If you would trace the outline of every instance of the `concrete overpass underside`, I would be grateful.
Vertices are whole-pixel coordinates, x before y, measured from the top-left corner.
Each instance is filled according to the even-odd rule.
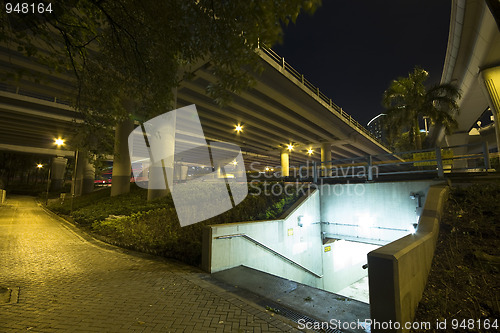
[[[32,97],[24,96],[14,92],[0,91],[0,150],[7,151],[31,153],[43,155],[56,155],[54,148],[54,140],[57,138],[68,138],[76,133],[74,127],[77,122],[82,122],[78,118],[78,114],[69,106]],[[73,156],[73,152],[65,149],[57,149],[57,155],[64,156]]]
[[[500,106],[500,25],[498,13],[494,16],[492,9],[488,7],[487,1],[471,0],[453,0],[452,5],[448,46],[441,82],[451,82],[457,84],[462,93],[462,97],[459,103],[461,111],[456,116],[459,126],[453,135],[445,136],[443,131],[433,133],[436,137],[436,141],[442,146],[472,144],[479,142],[486,141],[492,149],[497,149],[500,138],[499,116]],[[472,128],[477,127],[476,123],[485,112],[494,117],[493,124],[484,124],[471,132]],[[462,152],[464,154],[474,151],[477,147],[471,146],[468,150],[464,148]]]
[[[245,163],[259,162],[263,166],[280,166],[280,153],[291,143],[294,147],[289,153],[291,166],[327,159],[351,158],[368,155],[382,154],[390,152],[374,138],[370,133],[299,74],[271,49],[258,49],[265,69],[261,75],[255,75],[256,84],[251,89],[233,95],[232,103],[221,108],[207,95],[206,88],[208,84],[215,81],[210,64],[205,64],[196,70],[192,79],[181,83],[177,90],[177,108],[195,103],[207,139],[235,143],[241,147]],[[74,91],[74,81],[71,76],[55,73],[20,54],[5,47],[0,47],[0,70],[5,74],[14,74],[20,69],[30,72],[32,77],[45,77],[39,84],[28,78],[17,81],[7,80],[0,82],[0,150],[46,155],[73,156],[73,152],[67,149],[55,149],[53,142],[56,137],[63,137],[70,143],[75,131],[75,124],[82,122],[81,115],[66,102]],[[234,127],[240,123],[244,129],[238,134]],[[315,152],[311,155],[306,152],[311,149]]]

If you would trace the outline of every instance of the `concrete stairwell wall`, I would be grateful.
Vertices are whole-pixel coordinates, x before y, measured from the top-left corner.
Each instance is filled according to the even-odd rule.
[[[329,234],[344,236],[369,240],[380,240],[383,245],[402,237],[413,231],[412,224],[417,222],[417,199],[410,199],[410,193],[420,193],[422,207],[427,199],[427,192],[430,186],[439,183],[431,180],[423,181],[407,181],[403,182],[333,185],[324,185],[320,188],[321,192],[321,221],[324,222],[323,231]]]
[[[439,229],[439,224],[445,200],[448,193],[448,186],[442,185],[435,185],[429,189],[426,202],[419,223],[416,233],[408,235],[373,251],[368,254],[368,269],[370,296],[370,304],[371,318],[378,323],[383,324],[399,322],[402,328],[392,330],[379,326],[372,325],[371,332],[408,332],[404,327],[405,323],[411,323],[414,317],[416,308],[422,296],[430,269],[436,245]]]
[[[300,264],[318,275],[322,275],[322,248],[319,206],[319,191],[316,190],[302,198],[286,212],[282,218],[277,220],[224,224],[210,226],[204,229],[202,268],[212,273],[242,265],[285,278],[320,288],[322,287],[322,279],[309,272],[298,267],[249,240],[242,237],[237,237],[222,239],[217,237],[230,235],[245,234],[275,251]],[[299,218],[302,225],[299,227]]]
[[[426,280],[434,246],[423,233],[429,229],[429,208],[436,203],[435,191],[428,191],[434,181],[414,181],[389,183],[357,184],[359,192],[355,195],[348,195],[349,187],[356,194],[352,184],[338,185],[337,190],[343,189],[343,195],[325,190],[326,184],[303,197],[278,220],[259,221],[213,225],[205,228],[203,236],[202,267],[208,272],[213,273],[243,265],[254,269],[332,292],[337,292],[369,274],[371,290],[376,309],[382,308],[382,317],[376,314],[376,318],[396,318],[396,313],[390,314],[397,307],[395,289],[404,294],[400,302],[410,302],[414,306],[415,298],[410,287],[407,291],[407,284],[416,279],[420,286]],[[410,193],[419,193],[426,208],[421,218],[417,234],[411,235],[413,223],[417,222],[417,201],[410,198]],[[369,272],[362,266],[368,262]],[[380,251],[374,249],[386,244]],[[324,245],[322,235],[326,236]],[[397,242],[388,243],[400,238]],[[365,188],[359,193],[361,186]]]

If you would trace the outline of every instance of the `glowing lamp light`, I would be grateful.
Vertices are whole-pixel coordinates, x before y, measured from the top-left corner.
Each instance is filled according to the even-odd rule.
[[[54,140],[55,145],[57,145],[59,147],[63,145],[64,145],[65,141],[63,139],[59,138],[58,138]]]
[[[37,166],[38,170],[39,169],[43,168],[43,164],[38,163]]]
[[[288,144],[287,147],[288,150],[291,151],[293,150],[294,146],[292,144]]]
[[[311,155],[314,153],[314,150],[311,148],[309,148],[307,152],[310,156]]]
[[[360,228],[359,233],[360,237],[365,238],[371,238],[372,233],[373,231],[372,229],[375,223],[375,217],[370,214],[366,212],[364,213],[360,213],[356,214],[358,217],[358,225]]]
[[[269,171],[270,169],[271,168],[267,167],[266,166],[265,171]]]
[[[244,127],[239,124],[235,126],[235,131],[238,133],[242,132],[243,128]]]
[[[236,160],[232,162],[232,163],[235,167],[238,163]]]

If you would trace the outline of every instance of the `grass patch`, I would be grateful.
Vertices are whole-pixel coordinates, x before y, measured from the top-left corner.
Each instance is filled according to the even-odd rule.
[[[476,184],[470,186],[452,188],[442,219],[435,255],[424,294],[418,307],[414,321],[422,322],[426,321],[434,323],[438,320],[442,321],[446,319],[448,323],[446,331],[451,332],[461,331],[480,332],[486,332],[497,331],[494,329],[478,329],[478,319],[482,324],[488,321],[493,324],[495,318],[500,328],[500,307],[499,303],[500,287],[500,241],[499,237],[500,211],[500,184],[494,184],[482,185]],[[451,320],[458,320],[458,324],[465,320],[466,325],[468,319],[474,319],[476,324],[473,329],[466,327],[452,328]]]
[[[90,231],[102,237],[108,242],[121,246],[149,253],[177,259],[190,264],[197,265],[201,263],[202,230],[205,225],[272,219],[277,218],[300,197],[300,193],[295,193],[291,195],[282,194],[278,196],[265,195],[263,191],[255,191],[256,184],[252,184],[253,191],[249,189],[249,194],[239,205],[224,213],[199,223],[184,227],[180,227],[171,196],[167,196],[153,201],[147,201],[147,191],[132,184],[130,193],[110,198],[110,188],[97,191],[74,199],[72,217],[73,221]],[[58,203],[50,204],[48,208],[61,215],[70,215],[70,200],[66,200],[63,204]],[[250,195],[257,192],[261,195]]]

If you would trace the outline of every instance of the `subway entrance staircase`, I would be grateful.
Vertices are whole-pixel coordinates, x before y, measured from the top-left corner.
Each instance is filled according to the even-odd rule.
[[[265,308],[270,312],[283,316],[298,323],[309,323],[308,327],[314,327],[326,322],[330,323],[330,328],[325,328],[327,324],[323,324],[323,329],[312,331],[325,332],[351,332],[356,333],[369,332],[369,329],[363,329],[361,324],[359,329],[338,329],[340,323],[361,323],[370,318],[370,311],[369,304],[289,280],[244,266],[240,266],[214,273],[210,276],[232,287],[232,291],[244,297],[249,298],[249,292],[252,301]]]

